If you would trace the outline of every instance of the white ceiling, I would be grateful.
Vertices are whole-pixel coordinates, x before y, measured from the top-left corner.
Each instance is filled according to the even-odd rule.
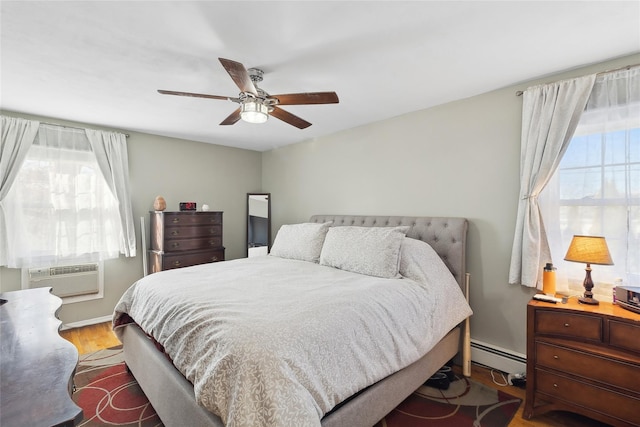
[[[1,1],[0,109],[116,128],[263,151],[415,111],[585,65],[640,52],[640,1],[374,1],[254,1],[59,1]],[[238,105],[227,101],[159,95],[157,89],[192,92],[237,97],[239,90],[216,58],[228,58],[265,71],[261,87],[271,94],[322,91],[336,91],[340,104],[282,107],[314,124],[303,131],[273,118],[261,125],[239,122],[232,126],[218,126]]]

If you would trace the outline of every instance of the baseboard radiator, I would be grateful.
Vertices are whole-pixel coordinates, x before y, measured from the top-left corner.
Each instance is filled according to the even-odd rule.
[[[65,298],[95,294],[100,293],[102,276],[100,263],[88,263],[80,264],[39,268],[28,268],[23,269],[22,289],[46,287],[53,287],[52,293],[61,298]]]
[[[471,339],[471,358],[473,362],[493,368],[506,373],[526,373],[526,355],[518,353],[476,340]]]

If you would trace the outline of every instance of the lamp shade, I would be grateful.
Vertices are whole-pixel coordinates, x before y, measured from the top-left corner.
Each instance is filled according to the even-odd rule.
[[[261,102],[253,101],[248,101],[241,104],[241,110],[240,115],[242,120],[251,123],[265,123],[269,116],[268,114],[269,110],[268,106]]]
[[[574,235],[564,259],[567,261],[601,265],[612,265],[614,264],[610,255],[607,244],[604,237],[598,236],[590,236]]]

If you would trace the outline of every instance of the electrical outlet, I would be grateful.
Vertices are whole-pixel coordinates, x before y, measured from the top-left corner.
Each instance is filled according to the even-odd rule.
[[[524,373],[515,373],[513,374],[508,374],[508,384],[511,385],[521,385],[522,383],[526,381],[526,374]]]

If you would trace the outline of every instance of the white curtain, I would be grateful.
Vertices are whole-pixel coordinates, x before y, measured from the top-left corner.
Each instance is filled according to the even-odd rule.
[[[6,265],[7,261],[7,253],[8,243],[6,238],[8,230],[6,226],[3,201],[6,197],[29,150],[38,131],[39,122],[16,118],[1,116],[2,124],[0,146],[0,265]]]
[[[574,132],[591,92],[596,76],[594,75],[528,88],[524,93],[523,103],[520,170],[521,174],[519,200],[509,276],[509,283],[541,288],[541,272],[545,262],[551,262],[551,257],[537,198],[556,168]]]
[[[129,257],[134,257],[136,253],[135,231],[132,210],[129,183],[128,160],[125,134],[86,129],[86,134],[107,184],[118,201],[120,220],[122,231],[120,247],[120,252]]]
[[[576,129],[571,146],[560,167],[565,169],[566,181],[561,184],[559,174],[555,173],[546,189],[540,194],[540,205],[544,216],[549,244],[554,262],[558,268],[558,288],[565,292],[583,291],[582,283],[585,265],[562,261],[573,234],[604,235],[614,262],[614,266],[598,266],[594,277],[596,297],[601,300],[611,300],[611,287],[617,278],[622,278],[624,283],[635,283],[640,277],[640,207],[637,201],[640,197],[640,67],[606,73],[597,77],[585,110]],[[561,199],[565,200],[564,205],[559,204]]]
[[[117,133],[85,130],[45,124],[36,124],[37,134],[15,176],[1,204],[7,224],[0,239],[7,249],[1,264],[11,268],[42,267],[83,262],[92,262],[119,257],[120,253],[132,258],[136,252],[129,186],[128,166],[125,135]]]

